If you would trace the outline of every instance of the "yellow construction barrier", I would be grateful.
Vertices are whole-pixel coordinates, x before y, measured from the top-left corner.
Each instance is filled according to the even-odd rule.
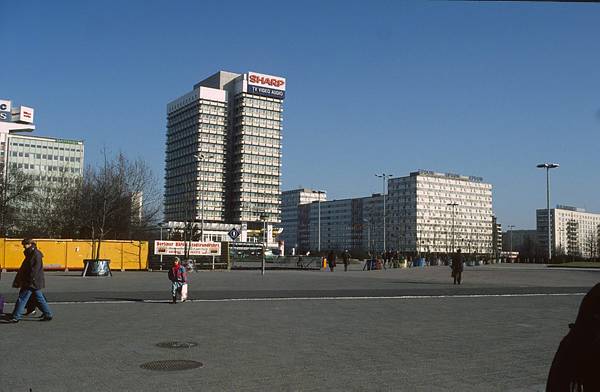
[[[83,259],[92,259],[92,240],[48,239],[36,239],[37,247],[44,255],[44,268],[48,270],[82,270],[84,266]],[[111,269],[116,271],[121,270],[146,270],[148,266],[148,241],[121,240],[104,240],[101,245],[99,259],[109,259]],[[18,270],[24,258],[21,239],[0,238],[0,268],[4,270]]]

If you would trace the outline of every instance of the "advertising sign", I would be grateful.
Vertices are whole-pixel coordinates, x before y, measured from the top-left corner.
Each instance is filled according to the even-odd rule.
[[[269,75],[261,74],[253,72],[249,72],[247,75],[248,93],[265,96],[280,99],[285,99],[286,80],[285,78]]]
[[[210,242],[166,241],[155,240],[154,253],[156,255],[185,255],[186,245],[189,249],[188,255],[192,256],[221,256],[221,243],[217,242]]]
[[[4,100],[0,99],[0,121],[10,121],[11,119],[11,101],[9,100]]]
[[[13,121],[27,123],[31,124],[32,122],[33,124],[34,109],[29,107],[21,106],[20,106],[18,111],[17,118],[13,118]]]

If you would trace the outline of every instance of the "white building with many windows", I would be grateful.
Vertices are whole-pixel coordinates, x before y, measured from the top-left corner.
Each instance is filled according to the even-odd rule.
[[[8,135],[8,141],[5,153],[7,169],[16,169],[34,178],[36,190],[41,191],[50,187],[60,186],[63,182],[75,177],[83,176],[84,154],[84,145],[82,140],[72,140],[12,133]]]
[[[596,213],[591,213],[582,208],[560,205],[550,210],[551,240],[553,254],[558,256],[565,255],[588,258],[599,256],[600,222],[600,214]],[[547,256],[548,242],[548,220],[547,209],[539,209],[536,211],[537,233],[538,243]]]
[[[482,178],[448,173],[438,173],[430,171],[420,170],[405,177],[393,178],[388,181],[387,218],[387,237],[388,249],[397,249],[403,252],[453,252],[460,248],[465,253],[492,254],[492,185],[484,182]]]
[[[220,71],[195,85],[192,91],[173,101],[167,105],[167,134],[165,188],[165,221],[204,221],[211,223],[280,222],[281,208],[281,167],[282,105],[286,82],[284,78],[250,72],[243,74]]]

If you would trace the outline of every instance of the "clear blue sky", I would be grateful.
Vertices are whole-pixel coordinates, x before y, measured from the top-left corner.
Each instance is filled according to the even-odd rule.
[[[400,176],[420,168],[480,176],[494,185],[494,209],[501,223],[522,228],[535,228],[535,209],[545,207],[545,177],[535,164],[555,160],[562,167],[552,172],[552,203],[571,204],[600,213],[600,4],[526,3],[419,1],[251,1],[88,1],[3,1],[0,16],[1,49],[0,96],[36,108],[37,134],[85,140],[87,163],[98,162],[103,147],[147,160],[159,178],[163,178],[166,103],[191,90],[194,83],[221,69],[236,72],[256,71],[288,78],[284,117],[283,190],[303,186],[328,190],[330,199],[361,196],[381,191],[381,182],[373,174],[384,172]]]

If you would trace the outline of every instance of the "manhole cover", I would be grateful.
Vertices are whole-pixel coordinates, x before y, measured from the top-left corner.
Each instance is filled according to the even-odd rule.
[[[162,342],[157,344],[158,347],[164,348],[181,349],[194,347],[198,345],[197,343],[193,342],[183,342],[173,341],[171,342]]]
[[[144,369],[156,371],[171,371],[188,370],[198,368],[204,366],[201,362],[190,360],[164,360],[160,361],[154,361],[145,363],[139,366]]]

